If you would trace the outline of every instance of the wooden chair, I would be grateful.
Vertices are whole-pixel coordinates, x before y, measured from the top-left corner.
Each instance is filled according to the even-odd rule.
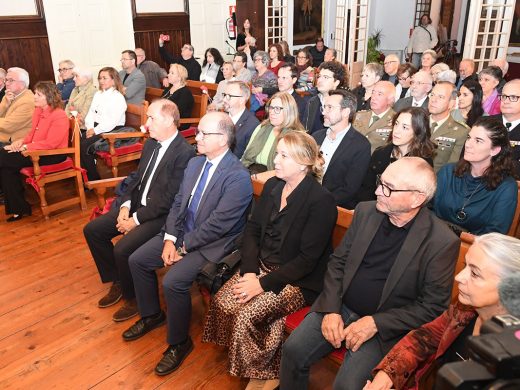
[[[126,114],[125,126],[135,128],[135,132],[104,133],[102,136],[108,143],[109,151],[97,151],[98,161],[103,161],[105,165],[111,168],[113,177],[118,177],[118,164],[140,159],[141,153],[148,134],[140,131],[140,126],[145,124],[147,119],[146,113],[148,109],[149,104],[146,100],[140,105],[128,104]],[[138,137],[139,141],[133,144],[119,147],[115,146],[116,141]]]
[[[218,84],[214,83],[208,83],[199,81],[187,80],[186,85],[191,91],[194,96],[203,94],[201,88],[201,87],[205,86],[207,88],[209,96],[213,98],[217,92]]]
[[[41,208],[45,219],[49,219],[49,213],[72,205],[79,204],[82,210],[86,210],[86,201],[83,184],[82,171],[80,164],[80,135],[79,124],[75,118],[71,118],[69,125],[70,136],[69,139],[69,147],[65,148],[50,150],[43,150],[23,151],[23,155],[31,158],[33,166],[20,169],[21,174],[27,177],[26,182],[32,185],[39,195]],[[64,180],[65,179],[74,178],[76,187],[77,195],[71,198],[59,201],[49,205],[46,198],[46,184],[53,182]],[[46,165],[40,166],[39,161],[41,156],[50,156],[53,155],[67,155],[66,161],[58,164]]]

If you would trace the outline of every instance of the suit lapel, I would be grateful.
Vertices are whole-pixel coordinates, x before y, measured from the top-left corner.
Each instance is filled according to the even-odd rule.
[[[353,138],[353,134],[352,130],[354,130],[355,129],[351,126],[350,128],[343,138],[337,149],[331,158],[327,171],[329,171],[332,166],[337,162],[340,157],[346,155],[347,152],[351,143],[351,139]]]
[[[291,206],[288,211],[287,219],[286,217],[283,222],[282,233],[280,243],[280,247],[282,247],[285,239],[292,225],[294,220],[299,214],[301,209],[307,200],[307,196],[309,192],[311,184],[310,180],[315,180],[307,176],[306,176],[300,184],[295,190],[296,191],[306,195],[302,196],[296,196],[291,199]]]
[[[181,134],[179,132],[176,137],[170,144],[168,148],[163,156],[160,161],[157,167],[151,180],[152,184],[155,178],[165,166],[169,160],[171,154],[173,154],[175,150],[177,144],[179,143]]]
[[[183,180],[187,181],[185,186],[183,183],[183,188],[185,192],[183,196],[181,207],[181,214],[187,208],[191,197],[191,194],[200,175],[206,160],[205,156],[204,158],[199,158],[194,166],[191,172],[186,171]],[[200,202],[199,205],[200,208]]]

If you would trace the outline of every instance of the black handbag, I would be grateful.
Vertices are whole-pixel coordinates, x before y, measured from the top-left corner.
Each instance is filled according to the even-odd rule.
[[[205,288],[209,291],[211,295],[214,295],[238,270],[241,258],[241,253],[238,249],[226,256],[218,263],[209,262],[202,268],[197,277],[197,281],[200,286]]]

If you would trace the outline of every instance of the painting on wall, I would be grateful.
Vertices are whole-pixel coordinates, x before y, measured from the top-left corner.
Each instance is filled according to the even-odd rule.
[[[294,8],[293,41],[293,45],[309,45],[314,44],[316,39],[322,35],[322,0],[294,0]]]
[[[518,2],[517,1],[515,8],[512,25],[509,43],[510,45],[511,46],[520,47],[520,3]]]

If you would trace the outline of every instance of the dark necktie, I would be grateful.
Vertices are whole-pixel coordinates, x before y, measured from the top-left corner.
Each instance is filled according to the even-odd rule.
[[[509,133],[510,129],[511,131],[512,124],[511,122],[507,122],[505,125]]]
[[[431,133],[433,134],[435,131],[438,125],[438,123],[437,122],[433,122],[431,125]]]
[[[139,187],[140,194],[142,195],[142,192],[146,186],[146,185],[155,166],[161,146],[160,142],[159,144],[158,142],[153,151],[152,156],[141,181]]]
[[[376,115],[373,115],[372,117],[370,126],[371,126],[376,122],[381,119],[380,118],[380,117]]]
[[[198,183],[186,213],[185,221],[184,225],[185,233],[189,233],[195,229],[195,215],[202,197],[203,193],[209,174],[209,170],[213,164],[211,162],[207,161],[204,167],[203,172]]]

